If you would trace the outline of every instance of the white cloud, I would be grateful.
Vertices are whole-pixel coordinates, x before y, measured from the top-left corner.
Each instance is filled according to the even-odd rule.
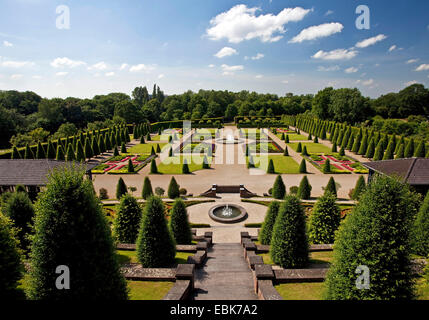
[[[158,74],[158,79],[162,79],[166,76],[164,74],[160,74],[159,76]]]
[[[319,66],[317,70],[321,72],[328,72],[341,70],[339,69],[341,68],[337,65],[328,67],[320,66]]]
[[[410,81],[406,83],[405,84],[406,87],[419,83],[417,82],[419,81],[413,80],[411,81]]]
[[[358,72],[359,69],[355,67],[352,67],[345,69],[345,73],[348,73],[349,74]]]
[[[58,72],[54,75],[59,76],[64,76],[68,75],[68,72]]]
[[[221,66],[223,71],[231,72],[240,71],[244,69],[244,66],[242,65],[229,66],[229,65],[224,64]]]
[[[253,60],[259,60],[263,58],[264,58],[265,55],[261,53],[257,53],[256,56],[251,57],[250,59]]]
[[[259,39],[263,42],[275,42],[280,40],[284,36],[278,35],[285,33],[284,25],[290,22],[294,22],[301,21],[311,10],[299,7],[293,8],[284,8],[278,15],[270,14],[262,14],[256,17],[256,12],[260,10],[259,8],[248,8],[244,3],[233,7],[229,10],[218,15],[210,20],[210,27],[206,31],[206,35],[212,40],[219,40],[225,38],[231,43],[239,43],[245,40]]]
[[[396,45],[392,45],[389,49],[389,50],[387,51],[392,52],[397,49],[397,46]]]
[[[24,76],[21,74],[14,74],[9,77],[13,80],[17,80],[22,78]]]
[[[97,70],[102,71],[107,69],[107,65],[106,63],[102,61],[102,62],[97,63],[89,67],[88,66],[88,70]]]
[[[13,44],[11,42],[4,40],[3,43],[4,46],[7,47],[13,47]]]
[[[108,72],[106,73],[105,74],[106,77],[111,77],[115,75],[115,72]]]
[[[0,64],[1,67],[20,68],[34,66],[35,64],[34,62],[24,61],[15,61],[7,60],[5,61],[1,61]]]
[[[138,72],[142,71],[147,72],[153,71],[155,68],[155,66],[152,66],[143,64],[139,64],[137,65],[131,66],[129,70],[131,72]]]
[[[377,43],[386,39],[388,37],[383,34],[381,34],[374,37],[370,38],[369,38],[357,43],[356,46],[356,47],[361,48],[365,48],[373,45]]]
[[[238,54],[237,50],[234,49],[230,47],[224,47],[214,55],[214,56],[218,58],[222,58],[233,55],[237,55]]]
[[[255,77],[256,79],[260,79],[263,78],[263,75],[256,75]]]
[[[307,40],[312,40],[316,39],[330,36],[336,33],[341,32],[344,27],[341,23],[327,23],[316,26],[312,26],[303,30],[296,36],[288,42],[293,43],[300,43]]]
[[[214,68],[216,66],[213,64],[209,64],[208,67],[210,68]]]
[[[325,14],[325,16],[328,16],[333,14],[335,12],[331,10],[328,10]]]
[[[415,63],[419,61],[419,59],[411,59],[407,61],[406,64],[411,64]]]
[[[330,60],[349,60],[353,58],[359,53],[355,50],[349,49],[337,49],[329,52],[326,52],[322,50],[319,51],[314,55],[311,57],[315,59]]]
[[[86,65],[86,63],[82,61],[72,60],[66,57],[62,57],[64,58],[58,58],[54,59],[51,63],[51,66],[55,68],[64,68],[62,67],[74,68],[80,66]]]
[[[129,68],[129,65],[125,63],[123,63],[120,68],[119,70],[121,70],[121,71],[126,69]]]
[[[428,71],[429,69],[429,64],[422,64],[418,67],[417,67],[415,71]]]
[[[362,82],[363,85],[368,86],[372,86],[370,85],[374,84],[374,80],[372,79],[368,79],[370,80],[362,81]]]

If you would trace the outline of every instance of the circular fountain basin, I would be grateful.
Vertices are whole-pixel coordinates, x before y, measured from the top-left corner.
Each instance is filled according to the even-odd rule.
[[[229,138],[230,139],[226,138],[221,138],[214,140],[218,143],[225,144],[238,144],[243,142],[243,140],[242,139],[232,138],[233,139]]]
[[[247,214],[246,210],[242,207],[237,205],[229,204],[228,205],[224,204],[220,204],[213,207],[209,210],[209,215],[212,220],[222,223],[237,223],[246,219],[247,218]]]

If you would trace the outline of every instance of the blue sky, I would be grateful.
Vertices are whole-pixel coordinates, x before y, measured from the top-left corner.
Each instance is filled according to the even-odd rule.
[[[246,90],[283,95],[288,92],[299,93],[315,93],[326,86],[359,88],[364,95],[375,97],[388,92],[397,91],[414,82],[429,84],[429,2],[420,0],[400,1],[379,0],[366,2],[370,10],[370,30],[357,30],[355,8],[363,2],[353,0],[293,1],[160,0],[154,1],[138,0],[105,1],[93,0],[0,0],[0,90],[32,90],[46,97],[90,97],[111,92],[124,92],[130,94],[135,86],[145,85],[151,88],[155,82],[168,94],[181,93],[187,90],[209,89],[238,91]],[[70,10],[70,29],[56,28],[56,7],[65,4]]]

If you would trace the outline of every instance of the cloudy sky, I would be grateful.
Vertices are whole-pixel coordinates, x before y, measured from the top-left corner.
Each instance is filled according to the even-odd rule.
[[[168,94],[181,93],[187,90],[209,89],[238,91],[243,89],[265,93],[315,93],[326,86],[359,88],[365,95],[375,97],[381,94],[402,89],[409,84],[417,82],[429,85],[429,2],[420,0],[398,1],[378,0],[368,5],[370,10],[370,30],[356,29],[356,8],[362,2],[351,0],[297,1],[158,0],[154,1],[138,0],[105,1],[95,0],[0,0],[0,90],[32,90],[45,97],[90,97],[111,92],[124,92],[130,94],[135,86],[145,85],[151,87],[155,82]],[[66,5],[70,13],[70,29],[64,29],[63,10],[59,5]]]

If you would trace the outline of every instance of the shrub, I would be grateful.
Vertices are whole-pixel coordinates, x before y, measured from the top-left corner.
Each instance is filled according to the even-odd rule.
[[[150,197],[147,202],[144,208],[143,218],[141,220],[141,224],[137,241],[137,257],[143,268],[151,268],[168,267],[174,264],[176,250],[174,240],[168,228],[164,213],[165,210],[164,205],[161,199],[157,197]]]
[[[429,253],[429,192],[428,192],[420,209],[417,215],[417,217],[414,223],[413,236],[413,242],[414,252],[419,255],[423,256],[428,257]]]
[[[57,149],[56,155],[55,159],[58,161],[64,161],[65,159],[64,151],[62,145],[60,144],[58,144]]]
[[[336,204],[336,198],[333,194],[328,193],[319,198],[314,206],[310,217],[309,226],[309,241],[314,244],[330,244],[334,243],[335,233],[338,228],[340,224],[341,216],[340,208]]]
[[[100,188],[99,191],[99,199],[101,200],[105,200],[109,198],[108,196],[108,192],[107,189],[103,188]]]
[[[131,159],[128,160],[127,172],[129,173],[133,173],[135,172],[134,170],[134,166]]]
[[[294,196],[287,196],[284,203],[280,206],[273,230],[271,242],[271,258],[274,263],[284,268],[301,268],[306,267],[309,261],[308,252],[308,242],[306,232],[305,216],[304,211],[300,204],[300,201]]]
[[[127,151],[126,146],[124,142],[122,142],[121,147],[121,153],[127,153]]]
[[[285,142],[286,144],[290,143],[289,139],[289,135],[286,135]]]
[[[182,166],[182,174],[190,174],[190,170],[186,159],[185,158]]]
[[[11,221],[0,213],[0,290],[0,294],[3,298],[10,299],[17,294],[17,290],[18,282],[21,278],[24,269],[21,262],[21,258],[18,246],[18,241],[16,240]]]
[[[276,199],[284,199],[284,198],[286,194],[286,188],[282,178],[281,175],[278,175],[274,183],[272,190],[272,196]]]
[[[331,150],[334,154],[335,153],[337,152],[337,144],[335,143],[334,142]]]
[[[371,140],[366,151],[365,157],[369,159],[373,158],[375,152],[375,148],[374,141],[372,138]]]
[[[291,186],[289,189],[289,193],[293,195],[297,195],[298,194],[298,190],[299,190],[298,186]]]
[[[119,201],[123,195],[126,194],[127,194],[127,187],[123,179],[121,178],[119,178],[116,189],[116,197]]]
[[[404,152],[404,156],[405,158],[409,158],[413,157],[414,153],[414,140],[411,138],[405,148]]]
[[[305,159],[302,159],[302,160],[299,167],[299,173],[307,173],[306,163]]]
[[[288,148],[286,145],[284,151],[283,156],[289,156]]]
[[[164,189],[160,187],[156,187],[155,190],[155,194],[160,197],[161,197],[165,194],[165,190]]]
[[[145,144],[146,143],[145,140],[144,136],[142,135],[140,139],[140,144]]]
[[[361,194],[365,191],[366,185],[365,180],[363,176],[360,176],[358,180],[354,189],[353,188],[352,199],[354,200],[358,200]]]
[[[35,232],[30,259],[31,263],[29,276],[28,297],[33,300],[112,300],[127,299],[127,292],[126,283],[120,271],[108,224],[99,201],[96,197],[91,180],[85,179],[84,169],[73,167],[54,170],[48,178],[48,182],[45,191],[41,193],[35,206]],[[55,271],[58,265],[64,265],[68,267],[71,273],[71,284],[69,290],[58,290],[56,286],[56,280],[59,276]]]
[[[179,190],[179,194],[183,196],[185,196],[187,193],[187,189],[183,188],[180,188]]]
[[[414,153],[414,157],[420,158],[424,158],[425,156],[425,142],[422,140],[421,140],[416,149]]]
[[[157,166],[156,161],[157,160],[153,159],[151,161],[150,173],[153,174],[158,174],[158,170]]]
[[[152,145],[151,150],[151,155],[156,155],[156,153],[154,148]]]
[[[330,193],[337,197],[337,190],[335,181],[333,177],[332,176],[329,180],[327,185],[324,190],[325,191],[324,194]]]
[[[173,157],[173,151],[172,147],[170,147],[169,152],[169,157]]]
[[[34,159],[34,155],[32,150],[31,149],[27,143],[26,146],[24,155],[24,159]]]
[[[299,199],[303,199],[307,200],[311,198],[311,193],[312,187],[309,182],[307,176],[304,176],[301,181],[298,189],[297,196]]]
[[[280,205],[280,203],[276,201],[274,201],[269,204],[265,218],[261,230],[259,234],[259,240],[262,245],[270,245],[271,241],[273,228],[277,217]]]
[[[115,238],[122,243],[126,243],[135,244],[138,234],[142,212],[140,207],[136,200],[132,195],[126,194],[121,198],[118,211],[114,223],[114,230]]]
[[[341,156],[345,156],[345,151],[344,147],[341,147],[340,151],[339,152],[340,157]]]
[[[11,157],[11,159],[20,159],[22,158],[21,155],[16,146],[13,146]]]
[[[177,183],[175,178],[173,177],[172,177],[169,184],[167,193],[169,198],[172,199],[176,199],[176,198],[180,197],[179,186]]]
[[[270,158],[267,170],[268,175],[269,174],[275,174],[275,170],[273,160],[271,159]]]
[[[9,218],[10,218],[13,223],[14,227],[18,229],[17,234],[18,239],[20,243],[20,247],[26,252],[30,244],[29,238],[28,238],[32,230],[32,222],[34,215],[34,210],[33,205],[31,201],[26,192],[15,192],[9,197],[7,201],[2,207],[2,213]]]
[[[299,143],[298,143],[296,152],[301,153],[302,151],[302,146],[301,142]]]
[[[39,141],[37,146],[36,153],[36,159],[45,159],[46,157],[46,155],[42,145],[40,141]]]
[[[373,161],[379,161],[383,159],[384,153],[383,144],[383,140],[380,140],[380,141],[377,146],[375,150]]]
[[[303,157],[304,156],[309,156],[307,149],[307,148],[305,145],[302,152]]]
[[[146,137],[146,141],[151,141],[151,136],[149,132]]]
[[[210,165],[206,156],[204,156],[203,160],[202,169],[210,169]]]
[[[177,244],[181,244],[184,245],[192,243],[192,235],[185,203],[180,199],[176,199],[171,210],[170,227],[173,237]]]
[[[142,198],[146,200],[151,196],[153,195],[153,191],[150,179],[148,178],[150,177],[145,177],[142,190]]]
[[[404,144],[401,144],[399,147],[398,151],[396,155],[396,159],[400,159],[404,158]]]
[[[414,297],[412,273],[411,269],[409,236],[412,218],[416,212],[416,195],[412,193],[407,185],[388,177],[382,176],[376,176],[361,197],[359,203],[341,226],[336,238],[334,252],[334,258],[325,281],[326,287],[325,298],[331,300],[345,299],[350,300],[410,300]],[[359,266],[368,266],[370,273],[370,287],[366,290],[359,290],[356,285],[358,275],[356,271]]]
[[[75,159],[75,154],[73,150],[73,148],[71,142],[68,146],[67,151],[66,160],[69,161],[74,161]]]
[[[323,166],[323,170],[322,168],[324,174],[332,173],[331,172],[331,166],[330,161],[331,160],[327,159],[324,164]]]

